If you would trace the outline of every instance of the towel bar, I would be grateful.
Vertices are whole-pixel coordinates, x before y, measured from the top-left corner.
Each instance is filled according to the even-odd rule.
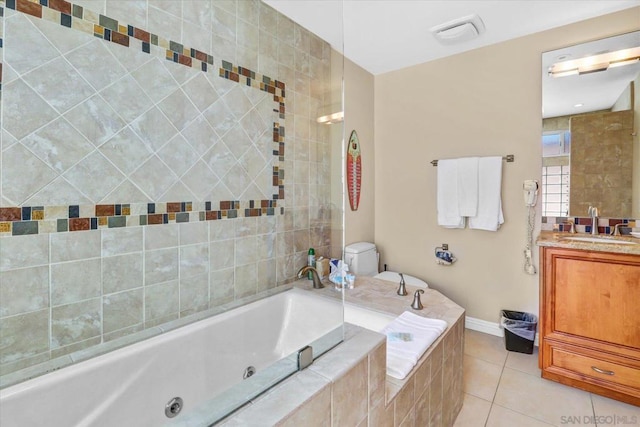
[[[513,154],[508,154],[510,155],[503,156],[502,159],[507,162],[514,162],[515,157],[514,156]],[[438,160],[433,160],[430,162],[433,166],[437,166],[438,164]]]

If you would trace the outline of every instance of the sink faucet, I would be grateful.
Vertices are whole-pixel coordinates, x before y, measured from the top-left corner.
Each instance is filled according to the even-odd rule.
[[[317,270],[313,267],[309,266],[304,266],[298,271],[297,276],[300,280],[303,276],[309,272],[313,273],[312,274],[313,284],[313,288],[316,289],[324,288],[324,286],[321,281],[318,274]]]
[[[591,234],[594,235],[598,235],[598,209],[597,207],[589,206],[588,210],[588,214],[591,218],[592,219],[592,223]]]
[[[621,234],[620,229],[619,231],[620,226],[626,227],[629,224],[619,223],[617,224],[615,224],[613,231],[612,230],[611,235],[616,236],[620,236]]]
[[[570,229],[569,229],[568,233],[572,234],[576,234],[575,224],[574,221],[570,220],[568,220],[564,223],[567,225],[570,225]]]

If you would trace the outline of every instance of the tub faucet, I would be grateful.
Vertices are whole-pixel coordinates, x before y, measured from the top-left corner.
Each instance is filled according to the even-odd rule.
[[[589,206],[588,210],[588,214],[591,218],[592,219],[592,223],[591,234],[593,235],[597,235],[599,234],[598,229],[598,209],[597,207]]]
[[[414,295],[414,299],[411,305],[411,308],[415,310],[420,310],[424,308],[421,302],[420,294],[424,294],[424,290],[420,289],[419,289],[415,291]]]
[[[399,273],[401,279],[399,283],[399,287],[397,291],[397,294],[401,296],[405,296],[408,294],[405,286],[405,282],[404,277],[402,273]]]
[[[309,272],[311,272],[312,276],[313,284],[313,288],[316,289],[324,288],[324,286],[321,281],[318,274],[317,270],[313,267],[309,266],[304,266],[298,271],[297,276],[300,280],[303,276]]]

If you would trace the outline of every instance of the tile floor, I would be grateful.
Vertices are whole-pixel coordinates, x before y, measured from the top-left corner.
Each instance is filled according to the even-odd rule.
[[[465,334],[464,379],[464,405],[453,427],[534,427],[557,426],[598,426],[623,425],[640,427],[640,407],[626,404],[547,380],[541,378],[537,363],[537,347],[532,355],[506,351],[502,338],[466,329]]]

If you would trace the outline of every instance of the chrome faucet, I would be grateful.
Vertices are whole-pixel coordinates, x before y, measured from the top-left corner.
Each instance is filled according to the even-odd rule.
[[[298,279],[300,279],[309,272],[311,272],[312,276],[313,284],[313,288],[316,289],[324,288],[324,286],[321,281],[318,274],[317,270],[313,267],[309,266],[304,266],[298,271],[297,275]]]
[[[424,308],[421,302],[420,294],[424,294],[424,290],[420,289],[419,289],[415,291],[414,295],[414,299],[411,305],[411,308],[415,310],[420,310]]]
[[[598,229],[598,209],[597,207],[589,206],[588,211],[588,215],[591,217],[592,221],[591,234],[593,235],[597,235],[599,234]]]
[[[563,224],[570,225],[570,229],[569,229],[568,233],[572,234],[576,234],[575,223],[574,221],[570,220],[568,220]]]
[[[615,224],[614,228],[611,233],[611,235],[615,236],[619,236],[622,235],[619,229],[621,227],[619,226],[627,227],[628,225],[629,224],[619,223],[617,224]]]
[[[405,296],[408,294],[405,285],[405,281],[402,273],[399,273],[401,279],[399,283],[399,287],[397,291],[397,294],[401,296]]]

